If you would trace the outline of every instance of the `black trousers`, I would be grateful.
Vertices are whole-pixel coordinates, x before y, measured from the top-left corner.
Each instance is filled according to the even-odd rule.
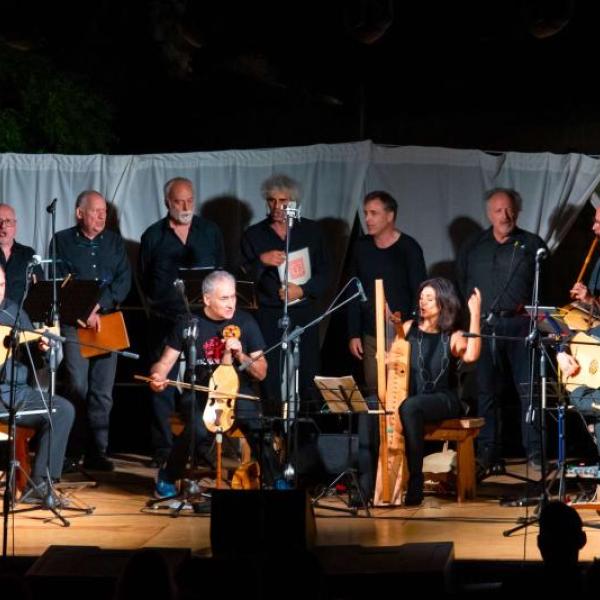
[[[314,382],[314,377],[318,372],[320,365],[320,350],[318,325],[306,330],[301,336],[300,347],[299,389],[302,406],[302,410],[307,411],[312,407],[312,402],[316,396]],[[261,386],[262,399],[267,399],[269,406],[269,411],[280,412],[282,398],[283,364],[283,353],[281,348],[277,348],[267,355],[268,368],[267,375]],[[282,316],[283,308],[260,307],[255,316],[268,348],[281,341],[282,331],[277,324]],[[297,326],[304,326],[316,317],[314,306],[310,305],[291,306],[289,310],[290,322],[290,333]]]
[[[206,404],[206,400],[203,394],[197,394],[194,403],[192,393],[185,393],[182,398],[180,410],[185,424],[183,431],[175,438],[164,471],[160,476],[173,483],[185,475],[187,463],[195,452],[197,456],[198,449],[207,449],[212,443],[214,434],[207,430],[203,420],[203,415]],[[259,404],[251,400],[237,399],[235,405],[236,422],[249,443],[254,459],[259,461],[262,467],[262,476],[265,484],[270,485],[279,474],[271,444],[264,440]],[[194,438],[192,449],[192,434]]]
[[[69,454],[75,457],[83,455],[105,455],[108,447],[110,415],[113,403],[112,392],[116,373],[117,355],[112,353],[86,359],[81,356],[79,344],[66,342],[64,346],[64,363],[68,378],[68,396],[75,408],[75,422],[69,445]],[[63,332],[67,339],[77,342],[76,328],[64,325]]]
[[[38,446],[32,469],[31,478],[36,485],[47,477],[47,471],[49,467],[49,475],[54,480],[60,479],[68,440],[75,416],[73,405],[63,397],[55,395],[53,399],[53,407],[54,411],[50,421],[47,411],[37,415],[17,416],[16,424],[37,430]],[[49,401],[48,394],[44,393],[42,398],[41,393],[26,385],[17,386],[16,395],[16,400],[18,412],[34,410],[46,410]],[[8,394],[4,394],[2,398],[3,403],[9,404]],[[7,419],[2,419],[5,423]]]
[[[483,339],[481,354],[476,366],[478,390],[478,415],[486,420],[477,439],[479,460],[485,465],[501,457],[501,390],[506,379],[511,377],[519,396],[521,407],[521,434],[523,447],[529,456],[538,452],[540,439],[539,422],[539,410],[535,410],[535,419],[530,423],[528,418],[530,399],[530,350],[523,340],[528,334],[529,320],[523,317],[501,317],[496,319],[494,330],[497,336],[508,336],[522,338],[517,341]],[[491,334],[491,329],[483,332]]]
[[[450,391],[427,394],[421,394],[410,396],[402,403],[399,410],[405,442],[405,451],[409,475],[409,484],[411,479],[422,479],[422,474],[424,451],[424,423],[435,422],[460,416],[463,410],[456,394]]]
[[[175,412],[179,393],[176,388],[169,386],[162,392],[151,392],[152,411],[151,441],[155,456],[166,458],[170,453],[173,443],[173,438],[170,425],[170,417]],[[175,325],[175,321],[155,316],[149,321],[148,342],[148,368],[159,359],[165,346],[165,340]],[[180,364],[176,362],[168,375],[169,379],[176,380]]]

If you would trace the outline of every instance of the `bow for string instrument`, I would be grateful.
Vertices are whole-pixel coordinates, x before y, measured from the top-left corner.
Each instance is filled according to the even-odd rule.
[[[600,320],[598,317],[598,308],[594,299],[590,305],[574,302],[565,306],[560,309],[562,317],[571,330],[580,330],[585,331],[600,324]],[[594,237],[576,280],[575,284],[582,282],[598,243],[598,237]]]

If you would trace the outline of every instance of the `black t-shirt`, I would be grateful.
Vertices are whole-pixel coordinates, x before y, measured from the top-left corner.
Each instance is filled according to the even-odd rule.
[[[249,355],[265,348],[264,340],[259,328],[252,316],[242,310],[237,310],[231,319],[223,320],[212,320],[203,313],[194,315],[197,319],[196,357],[199,370],[197,375],[198,383],[203,385],[207,384],[211,372],[220,365],[225,345],[223,331],[227,326],[237,326],[240,330],[240,338],[243,353]],[[185,351],[186,341],[184,334],[187,325],[186,318],[182,317],[176,324],[166,341],[167,345],[178,351]],[[251,380],[246,371],[239,373],[241,393],[252,394]]]

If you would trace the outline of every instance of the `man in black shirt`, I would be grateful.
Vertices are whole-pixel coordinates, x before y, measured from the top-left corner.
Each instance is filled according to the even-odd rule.
[[[77,279],[98,281],[101,285],[100,299],[85,322],[80,322],[78,326],[99,329],[100,325],[99,315],[115,310],[128,294],[131,283],[131,270],[124,243],[120,234],[106,229],[107,206],[104,198],[98,191],[86,190],[77,197],[75,208],[77,225],[56,233],[57,275],[62,278],[70,274]],[[113,464],[106,456],[108,444],[110,411],[112,407],[112,390],[116,372],[117,354],[109,353],[87,359],[81,356],[75,325],[62,324],[62,330],[68,341],[64,347],[64,363],[68,378],[69,397],[76,407],[76,419],[69,447],[69,457],[77,463],[83,453],[85,457],[84,466],[90,469],[109,471],[113,469]]]
[[[349,350],[354,357],[363,361],[366,385],[370,394],[377,390],[377,370],[375,356],[375,279],[383,279],[386,302],[392,312],[400,311],[402,320],[411,320],[419,286],[426,278],[426,270],[422,249],[415,239],[395,227],[397,211],[397,201],[386,191],[373,191],[365,196],[363,203],[364,216],[368,234],[358,239],[353,250],[351,261],[351,274],[359,278],[367,296],[367,303],[352,302],[348,308]]]
[[[483,468],[502,471],[498,395],[505,375],[503,367],[507,366],[521,401],[522,425],[522,441],[531,467],[539,469],[540,462],[538,422],[531,423],[529,407],[529,349],[524,341],[529,331],[529,318],[523,311],[523,306],[531,302],[537,250],[548,250],[540,237],[517,227],[517,220],[521,205],[520,195],[513,189],[497,188],[486,193],[487,214],[491,227],[467,240],[460,250],[457,263],[460,289],[466,299],[476,286],[482,293],[482,312],[486,321],[481,333],[520,337],[523,341],[483,340],[481,356],[477,364],[478,400],[478,414],[486,419],[478,438],[478,458]],[[539,411],[534,411],[535,416],[539,419]]]
[[[148,302],[151,313],[151,323],[148,340],[150,363],[156,362],[161,355],[167,336],[171,331],[178,317],[185,312],[184,301],[172,284],[179,276],[179,268],[221,268],[225,261],[222,233],[215,223],[194,215],[195,202],[193,184],[189,179],[177,177],[168,181],[164,187],[165,204],[168,210],[167,216],[150,226],[142,235],[138,267],[142,288]],[[152,442],[154,450],[154,457],[151,464],[156,467],[161,465],[169,454],[172,442],[169,419],[175,408],[175,388],[167,388],[160,393],[154,393],[152,398],[154,417],[152,427]],[[169,375],[172,380],[176,378],[177,364]]]
[[[260,330],[253,318],[242,310],[236,310],[235,278],[225,271],[215,271],[203,280],[203,310],[196,318],[195,352],[198,369],[197,384],[208,385],[211,374],[221,366],[244,364],[248,366],[239,375],[239,393],[252,394],[251,379],[263,380],[267,371],[267,361],[262,354],[264,343]],[[187,460],[193,453],[190,447],[191,431],[193,427],[197,446],[205,442],[209,435],[203,419],[204,406],[206,402],[204,394],[193,399],[186,393],[182,402],[182,412],[185,422],[184,431],[176,438],[165,467],[159,471],[155,493],[158,498],[176,495],[175,482],[183,477]],[[166,389],[168,376],[183,350],[187,360],[191,350],[186,347],[185,329],[189,326],[188,317],[182,317],[167,337],[166,345],[160,358],[151,368],[151,387],[156,393]],[[256,449],[260,428],[260,405],[252,400],[236,399],[235,404],[236,421],[248,436],[256,458],[258,453]],[[193,406],[195,410],[194,421],[191,420]]]
[[[248,228],[244,233],[241,244],[243,260],[242,271],[256,284],[258,305],[256,317],[268,348],[281,340],[283,331],[278,325],[283,313],[285,291],[282,283],[288,227],[286,209],[300,203],[300,191],[298,183],[286,175],[274,175],[262,183],[261,192],[267,203],[269,213],[267,218]],[[288,311],[290,322],[290,333],[295,327],[305,325],[316,317],[318,301],[322,298],[330,282],[330,259],[319,224],[305,217],[292,223],[289,233],[289,260]],[[320,361],[319,336],[318,327],[311,327],[302,334],[300,346],[300,364],[299,383],[301,400],[306,404],[313,396],[314,386],[313,379],[318,372]],[[262,390],[278,413],[282,398],[283,362],[281,358],[281,350],[277,349],[269,354],[269,370]]]
[[[6,274],[7,286],[7,297],[12,300],[18,305],[22,299],[25,289],[27,267],[35,253],[33,248],[18,243],[15,239],[17,231],[17,221],[14,209],[9,204],[0,204],[0,265]],[[41,280],[43,276],[42,268],[38,265],[34,267],[33,272],[37,280]]]

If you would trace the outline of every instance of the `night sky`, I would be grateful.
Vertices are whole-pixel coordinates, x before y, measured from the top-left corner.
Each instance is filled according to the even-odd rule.
[[[106,0],[89,3],[38,3],[8,0],[0,26],[0,43],[14,52],[47,58],[57,69],[73,77],[104,99],[111,112],[112,153],[168,152],[343,142],[369,138],[381,143],[435,145],[501,150],[597,152],[600,147],[600,118],[595,85],[600,8],[595,3],[572,0],[456,2],[394,2],[390,0],[257,2],[126,1]],[[14,90],[0,90],[0,107],[18,105]]]

